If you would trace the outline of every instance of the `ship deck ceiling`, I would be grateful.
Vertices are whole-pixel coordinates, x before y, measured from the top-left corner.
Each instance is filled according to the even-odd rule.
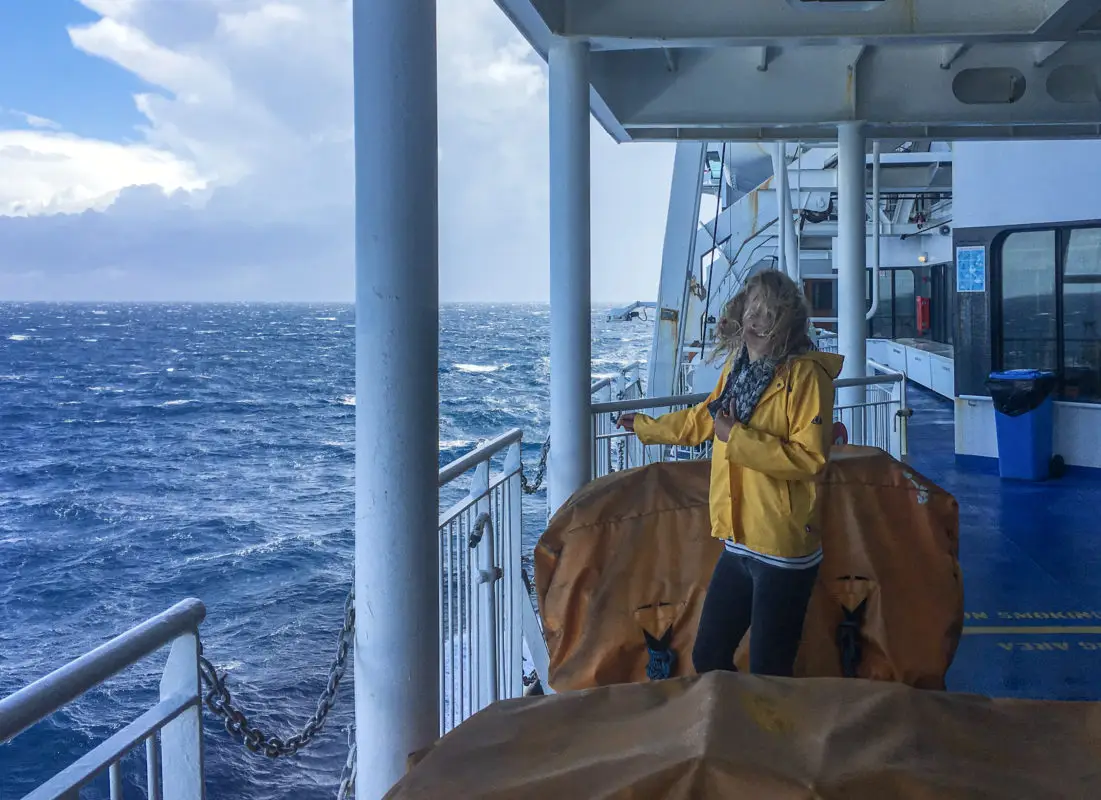
[[[952,403],[913,387],[910,401],[915,410],[909,430],[913,467],[957,497],[960,507],[960,545],[965,594],[965,634],[948,679],[949,690],[1038,699],[1101,700],[1101,541],[1097,521],[1101,500],[1101,482],[1092,471],[1072,471],[1063,479],[1041,483],[1002,482],[994,468],[985,471],[957,465],[954,455]]]
[[[838,122],[862,121],[870,139],[1056,139],[1101,137],[1101,3],[1096,0],[1002,0],[993,3],[952,0],[866,0],[862,2],[804,0],[496,0],[521,33],[544,59],[556,35],[591,44],[590,74],[592,110],[604,126],[617,140],[834,140]]]

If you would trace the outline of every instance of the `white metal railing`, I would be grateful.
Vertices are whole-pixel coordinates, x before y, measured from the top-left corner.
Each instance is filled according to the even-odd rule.
[[[466,497],[444,512],[439,519],[440,570],[439,589],[440,662],[440,733],[444,734],[493,701],[523,696],[523,603],[530,602],[524,586],[521,561],[522,510],[521,461],[522,432],[517,428],[484,444],[438,471],[440,489],[470,473],[470,486]],[[493,458],[503,453],[501,470],[491,473]]]
[[[615,428],[615,422],[621,413],[641,411],[656,416],[696,405],[706,399],[708,392],[631,401],[605,402],[592,404],[592,422],[594,442],[593,473],[596,479],[615,471],[641,466],[659,461],[688,460],[710,457],[710,442],[695,447],[642,444],[634,434]],[[845,425],[850,443],[879,447],[900,460],[908,455],[907,425],[910,412],[907,404],[905,375],[869,360],[869,371],[875,373],[863,378],[839,379],[834,382],[835,389],[866,386],[866,403],[834,406],[834,421]]]
[[[5,743],[113,676],[170,644],[168,659],[161,678],[158,702],[116,733],[25,796],[22,800],[48,800],[78,797],[79,790],[107,770],[111,800],[120,800],[123,795],[121,759],[143,743],[146,751],[147,796],[152,800],[199,800],[204,797],[198,627],[207,613],[201,601],[189,598],[0,701],[0,744]]]
[[[602,379],[593,383],[591,395],[593,402],[600,403],[634,401],[642,399],[644,395],[641,379],[641,366],[637,361],[617,371],[617,376]],[[595,446],[593,451],[594,465],[594,475],[602,475],[614,470],[611,451],[605,451]],[[608,435],[614,432],[614,417],[602,417],[596,420],[599,435]]]

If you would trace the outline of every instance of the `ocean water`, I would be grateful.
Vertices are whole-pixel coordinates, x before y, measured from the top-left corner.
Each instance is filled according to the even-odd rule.
[[[353,566],[354,312],[349,306],[193,305],[0,305],[0,697],[6,695],[186,596],[200,597],[209,610],[201,631],[208,656],[228,673],[231,692],[263,728],[287,735],[312,713],[332,656]],[[533,466],[549,424],[549,310],[548,306],[445,306],[440,319],[441,465],[469,451],[478,441],[517,426],[525,431],[525,461]],[[0,798],[19,797],[152,704],[164,655],[145,661],[5,746],[0,744]],[[249,753],[205,714],[208,795],[245,800],[333,798],[353,716],[350,670],[326,729],[301,756],[275,761]],[[593,312],[594,375],[647,356],[652,328],[648,323],[605,323],[603,309]],[[525,540],[531,548],[546,514],[541,493],[525,501]],[[127,797],[144,797],[144,757],[125,760]],[[104,778],[83,795],[93,800],[109,796]],[[460,484],[441,496],[441,504],[453,502],[467,488]]]

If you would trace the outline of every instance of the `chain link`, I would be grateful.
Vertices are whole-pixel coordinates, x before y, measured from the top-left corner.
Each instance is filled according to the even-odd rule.
[[[223,719],[227,733],[241,741],[250,751],[274,758],[293,755],[306,746],[321,729],[335,702],[338,688],[346,670],[348,657],[354,640],[355,615],[354,608],[354,592],[349,592],[345,604],[345,612],[336,655],[330,667],[326,686],[319,699],[314,713],[299,732],[284,739],[275,735],[266,734],[250,723],[245,713],[235,705],[225,682],[225,675],[219,675],[215,667],[204,655],[200,643],[200,668],[202,680],[207,689],[204,699],[205,706],[217,716]]]
[[[534,494],[540,490],[545,478],[550,445],[550,438],[548,437],[542,445],[540,457],[536,471],[536,475],[533,481],[529,482],[522,469],[520,476],[522,489],[525,494]]]
[[[354,642],[355,617],[354,590],[349,592],[345,602],[345,612],[336,655],[330,667],[327,683],[319,699],[314,713],[299,732],[285,738],[265,733],[250,722],[245,712],[236,705],[226,684],[226,675],[220,675],[212,662],[205,656],[201,641],[199,647],[200,675],[206,691],[203,700],[208,710],[223,720],[225,728],[230,735],[241,741],[249,751],[273,758],[294,755],[307,746],[322,728],[335,702],[338,689],[346,671],[348,656]],[[349,754],[342,770],[337,796],[339,800],[354,798],[357,761],[357,749],[353,729],[349,737]],[[522,469],[520,475],[522,490],[529,495],[539,491],[545,479],[550,445],[549,438],[543,443],[534,481],[529,482]],[[469,547],[476,547],[491,523],[490,514],[482,513],[476,521],[468,541]]]
[[[349,753],[345,764],[342,770],[337,796],[338,800],[348,800],[355,797],[355,784],[357,768],[357,747],[354,728],[349,730]]]

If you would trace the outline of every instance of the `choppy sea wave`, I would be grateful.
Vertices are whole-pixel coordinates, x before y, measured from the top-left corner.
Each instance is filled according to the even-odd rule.
[[[262,726],[285,732],[312,713],[334,645],[352,569],[354,432],[354,314],[345,306],[63,305],[0,305],[0,687],[1,697],[186,596],[203,598],[209,610],[202,637],[217,665],[229,670],[235,696],[256,711]],[[440,317],[440,465],[468,452],[481,440],[516,426],[525,430],[525,460],[534,463],[548,428],[549,318],[546,306],[446,306]],[[151,659],[0,749],[0,797],[18,797],[150,705],[161,663]],[[272,761],[247,753],[207,718],[207,771],[210,797],[248,800],[332,798],[346,749],[345,730],[353,718],[350,680],[324,733],[311,749],[296,759]],[[647,356],[650,325],[608,323],[594,313],[594,374]],[[531,547],[546,512],[538,495],[525,507],[526,544]],[[136,757],[125,762],[128,796],[143,797],[143,762]],[[102,781],[84,795],[95,800],[109,796]],[[467,488],[457,485],[439,499],[451,503]]]

